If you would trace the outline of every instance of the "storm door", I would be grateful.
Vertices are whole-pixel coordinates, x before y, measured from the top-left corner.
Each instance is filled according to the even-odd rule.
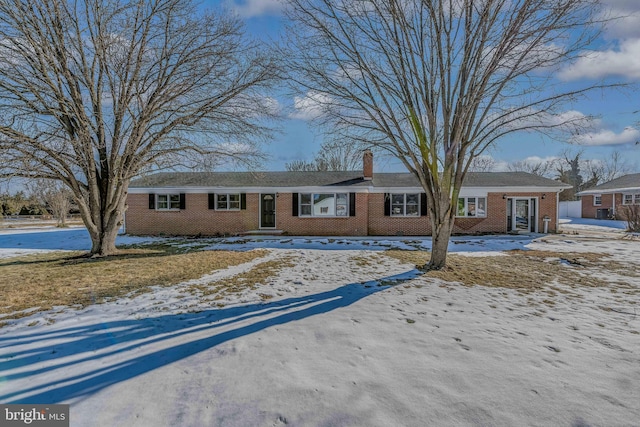
[[[275,228],[276,223],[275,220],[275,204],[276,194],[261,194],[260,227],[263,228]]]

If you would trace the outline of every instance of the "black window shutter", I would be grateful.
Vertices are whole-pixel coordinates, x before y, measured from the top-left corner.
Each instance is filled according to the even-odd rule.
[[[215,209],[215,194],[213,193],[209,193],[208,196],[208,209]]]
[[[180,196],[179,209],[184,210],[186,209],[186,197],[185,193],[180,193]]]
[[[353,193],[349,193],[349,216],[354,217],[356,214],[356,193],[351,192]]]
[[[155,209],[155,194],[149,194],[149,209]]]
[[[246,193],[241,193],[240,196],[240,209],[242,210],[246,210]]]
[[[299,216],[298,209],[299,208],[298,203],[298,193],[292,193],[292,216],[296,217]]]
[[[426,193],[421,193],[420,198],[421,216],[426,216],[428,215],[427,202],[427,198]]]
[[[390,216],[391,210],[391,198],[389,193],[385,193],[384,198],[384,215],[386,216]]]

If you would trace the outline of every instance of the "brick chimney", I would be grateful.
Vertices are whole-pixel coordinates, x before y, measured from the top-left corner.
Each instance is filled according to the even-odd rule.
[[[372,180],[373,176],[373,154],[369,149],[365,149],[363,155],[363,176],[365,180]]]

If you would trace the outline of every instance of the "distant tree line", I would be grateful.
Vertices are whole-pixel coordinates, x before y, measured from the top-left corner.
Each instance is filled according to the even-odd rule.
[[[57,221],[57,226],[62,227],[66,226],[66,217],[71,213],[78,213],[78,209],[74,201],[72,193],[65,187],[59,183],[53,181],[39,180],[32,183],[28,192],[20,191],[11,194],[8,192],[0,193],[0,216],[27,215],[52,215]]]
[[[40,215],[49,213],[44,205],[33,196],[25,194],[23,191],[19,191],[13,194],[5,193],[0,193],[0,213],[2,216],[21,215]]]

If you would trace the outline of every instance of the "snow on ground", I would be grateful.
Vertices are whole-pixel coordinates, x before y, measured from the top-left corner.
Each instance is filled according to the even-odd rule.
[[[91,243],[88,232],[85,227],[77,226],[73,226],[66,228],[60,228],[50,225],[51,226],[0,229],[0,258],[63,250],[76,251],[88,251],[91,247]],[[133,244],[150,241],[155,239],[148,237],[139,237],[119,235],[117,239],[117,245]]]
[[[515,290],[444,283],[419,274],[414,268],[386,256],[380,249],[430,247],[429,239],[397,238],[390,239],[262,238],[206,241],[211,247],[230,249],[270,248],[267,257],[215,273],[195,283],[226,279],[268,260],[295,260],[295,266],[283,268],[276,277],[254,290],[213,302],[187,291],[193,282],[75,311],[63,308],[26,317],[0,329],[0,403],[71,403],[71,426],[403,426],[448,425],[640,426],[640,278],[620,274],[611,279],[634,288],[568,288],[552,297],[546,293],[522,294]],[[575,252],[599,252],[640,275],[639,239],[603,238],[579,231],[579,223],[568,235],[459,237],[450,247],[461,253],[493,253],[512,248]],[[0,234],[0,249],[16,250],[8,241],[21,242],[21,249],[82,249],[80,229],[56,232]],[[518,281],[518,265],[504,265]]]

